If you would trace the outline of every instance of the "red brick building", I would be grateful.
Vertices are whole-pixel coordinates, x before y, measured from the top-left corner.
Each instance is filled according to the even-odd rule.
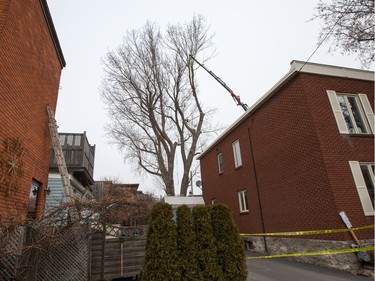
[[[354,227],[374,224],[374,116],[373,112],[374,96],[374,72],[324,65],[293,61],[289,72],[269,91],[208,147],[200,156],[201,173],[203,186],[203,194],[206,204],[215,203],[224,203],[230,206],[241,233],[263,233],[346,228],[339,215],[344,210]],[[353,239],[347,232],[320,236],[300,237],[336,241],[347,241]],[[356,232],[359,239],[373,239],[373,229]],[[267,243],[268,238],[261,243]]]
[[[23,1],[1,0],[0,5],[0,221],[5,222],[11,220],[18,222],[24,220],[28,213],[31,217],[40,217],[43,213],[48,177],[51,141],[48,124],[47,104],[55,111],[61,72],[65,62],[51,17],[46,0],[33,0]]]

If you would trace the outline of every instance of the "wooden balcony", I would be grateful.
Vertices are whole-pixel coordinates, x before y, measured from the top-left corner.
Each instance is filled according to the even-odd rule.
[[[86,132],[82,133],[59,133],[60,139],[60,143],[63,150],[66,163],[69,173],[73,175],[83,186],[90,186],[94,184],[93,175],[95,155],[95,145],[90,145],[86,136]],[[53,149],[51,149],[50,167],[50,171],[54,172],[58,172],[58,169]]]

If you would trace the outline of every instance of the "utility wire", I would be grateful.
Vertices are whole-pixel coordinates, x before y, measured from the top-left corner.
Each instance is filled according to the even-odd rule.
[[[341,17],[339,17],[335,23],[325,36],[319,43],[318,45],[309,57],[304,63],[298,71],[301,71],[303,68],[309,61],[312,57],[317,51],[325,40],[329,37],[336,26],[339,22],[341,20],[352,5],[354,1],[355,0],[352,0],[348,5],[348,6],[344,12],[343,12]]]

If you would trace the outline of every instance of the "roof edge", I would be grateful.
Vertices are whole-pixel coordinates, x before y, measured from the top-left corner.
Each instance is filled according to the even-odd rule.
[[[374,72],[372,71],[352,68],[344,67],[314,63],[305,62],[303,61],[293,60],[290,64],[292,69],[293,68],[302,73],[307,73],[323,75],[345,78],[362,80],[369,81],[374,81]]]
[[[277,83],[260,98],[230,126],[213,141],[197,158],[199,160],[209,151],[220,141],[234,129],[245,119],[249,116],[269,99],[282,87],[290,80],[299,73],[307,73],[314,74],[337,77],[370,81],[374,81],[374,72],[372,71],[328,65],[307,62],[294,60],[290,64],[291,68]]]
[[[48,29],[52,39],[55,49],[57,55],[61,66],[61,69],[65,67],[66,65],[62,50],[57,34],[48,5],[46,0],[40,0],[40,4],[47,24]]]

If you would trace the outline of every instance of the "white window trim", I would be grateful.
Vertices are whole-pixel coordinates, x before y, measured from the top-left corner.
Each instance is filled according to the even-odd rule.
[[[350,134],[345,121],[341,108],[338,101],[336,91],[330,90],[326,90],[335,119],[340,133],[343,134]],[[374,114],[366,94],[358,94],[359,101],[364,114],[364,120],[370,128],[369,129],[369,134],[374,134],[375,130],[374,129]],[[347,95],[344,92],[343,95]]]
[[[239,140],[236,140],[232,145],[233,149],[233,153],[234,157],[235,168],[241,167],[242,165],[242,160],[240,146]]]
[[[372,109],[369,101],[366,94],[358,94],[359,99],[361,103],[369,126],[371,130],[371,132],[375,133],[374,126],[374,122],[375,116]]]
[[[223,164],[222,153],[218,153],[220,154],[217,154],[218,168],[219,174],[222,174],[224,172],[223,169]]]
[[[350,168],[352,173],[357,190],[362,206],[365,215],[368,216],[374,216],[374,207],[368,192],[362,173],[360,166],[360,163],[357,161],[349,161]]]
[[[249,212],[248,202],[246,197],[247,195],[246,190],[242,190],[238,192],[239,208],[241,213]]]

